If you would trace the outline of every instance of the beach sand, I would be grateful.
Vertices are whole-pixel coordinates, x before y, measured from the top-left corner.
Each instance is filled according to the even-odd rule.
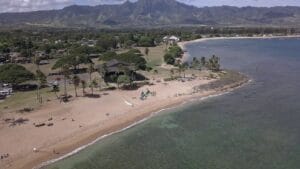
[[[217,89],[203,90],[200,89],[197,93],[194,93],[193,87],[210,83],[217,80],[207,80],[198,77],[194,80],[185,82],[175,81],[158,83],[153,81],[154,85],[149,86],[145,86],[137,90],[131,91],[116,90],[116,91],[101,92],[101,98],[89,98],[79,97],[70,102],[62,105],[58,100],[48,103],[38,110],[27,114],[13,113],[5,114],[0,120],[0,154],[9,153],[9,157],[0,161],[0,168],[17,169],[25,169],[35,167],[49,160],[58,158],[70,152],[79,147],[90,143],[100,137],[125,128],[145,118],[162,109],[177,106],[186,101],[195,98],[201,98],[213,95],[217,95],[229,91],[248,82],[244,79]],[[17,119],[21,117],[30,120],[21,125],[11,126],[7,123],[2,122],[7,118],[12,118]],[[150,96],[145,100],[140,100],[140,93],[148,89],[152,92],[156,92],[156,96]],[[185,50],[185,44],[206,40],[208,39],[202,39],[194,41],[178,43]],[[47,125],[40,127],[35,127],[34,124],[44,123]],[[186,52],[185,59],[189,58]],[[47,126],[50,122],[53,126]]]
[[[224,91],[231,90],[231,86],[225,86],[223,91],[218,90],[198,91],[198,93],[193,93],[193,87],[209,83],[215,80],[204,80],[199,78],[192,81],[183,82],[175,81],[164,83],[159,83],[149,86],[145,86],[135,91],[122,91],[120,90],[103,93],[101,97],[96,99],[90,98],[76,98],[75,100],[65,104],[61,104],[57,101],[49,104],[34,112],[26,114],[6,114],[4,118],[17,118],[21,117],[30,120],[24,124],[18,125],[12,127],[7,123],[1,123],[0,128],[0,147],[1,153],[9,153],[9,158],[0,161],[0,168],[20,168],[24,169],[34,167],[46,161],[63,155],[70,152],[76,148],[89,143],[101,136],[121,129],[146,117],[150,116],[152,113],[168,107],[176,106],[189,99],[196,97],[203,97],[224,92]],[[156,96],[149,96],[145,101],[139,100],[140,92],[148,89],[156,92]],[[53,126],[34,127],[33,123],[53,123]],[[32,152],[35,147],[38,152]]]

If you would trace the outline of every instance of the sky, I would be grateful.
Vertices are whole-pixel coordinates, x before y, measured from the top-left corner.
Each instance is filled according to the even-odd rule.
[[[0,13],[7,12],[17,12],[32,11],[41,10],[56,9],[60,9],[66,6],[77,4],[80,5],[88,5],[111,4],[116,4],[125,2],[127,0],[0,0]],[[242,6],[257,6],[261,7],[261,6],[265,7],[278,6],[300,6],[300,0],[177,0],[187,4],[196,6],[200,7],[207,6],[219,6],[224,5],[237,6],[241,7]],[[133,1],[137,0],[130,0]]]

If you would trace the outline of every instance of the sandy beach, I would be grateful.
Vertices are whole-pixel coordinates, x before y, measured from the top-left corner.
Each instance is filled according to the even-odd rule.
[[[63,156],[77,148],[90,143],[102,136],[118,131],[152,115],[152,114],[165,108],[175,107],[188,100],[195,98],[202,98],[212,95],[216,95],[233,90],[235,88],[244,84],[248,81],[244,79],[228,85],[222,86],[218,89],[202,90],[194,91],[194,87],[214,82],[217,79],[206,79],[202,77],[197,77],[193,80],[183,82],[177,81],[164,82],[160,78],[161,82],[157,82],[157,79],[152,81],[153,85],[148,85],[133,91],[127,91],[119,90],[104,92],[99,92],[101,98],[92,98],[78,97],[68,103],[60,103],[58,100],[52,101],[41,108],[30,113],[9,113],[1,117],[0,130],[0,154],[8,153],[9,157],[0,161],[0,168],[17,169],[24,169],[36,167],[52,159],[56,159]],[[5,122],[5,119],[17,119],[20,118],[26,119],[25,123],[13,126]],[[148,90],[156,94],[150,95],[144,100],[140,99],[141,91],[145,92]],[[185,44],[201,41],[204,41],[212,38],[205,38],[193,41],[178,43],[185,50]],[[44,124],[44,126],[37,127],[33,124]],[[189,57],[187,52],[184,57],[186,59]],[[220,38],[213,38],[214,39],[222,39]]]
[[[14,113],[6,114],[1,117],[0,130],[0,146],[1,154],[9,154],[9,157],[0,161],[0,168],[19,169],[34,168],[52,159],[56,159],[65,155],[77,148],[90,143],[102,136],[121,130],[150,116],[154,113],[163,109],[177,106],[186,101],[195,98],[201,98],[213,95],[217,95],[229,91],[247,82],[245,81],[238,81],[233,84],[223,86],[219,89],[203,90],[200,89],[196,94],[193,89],[197,86],[210,83],[217,80],[213,79],[209,80],[198,77],[192,81],[180,82],[182,81],[160,82],[153,81],[151,86],[146,86],[134,91],[128,91],[118,90],[98,93],[102,96],[99,98],[91,98],[79,97],[68,103],[62,105],[58,100],[48,103],[39,109],[27,114]],[[189,41],[181,42],[177,44],[185,51],[182,61],[187,61],[190,57],[186,47],[187,44],[209,40],[228,39],[250,39],[273,38],[281,38],[300,37],[300,36],[269,36],[265,37],[227,37],[205,38]],[[23,124],[12,126],[8,123],[4,123],[5,119],[17,119],[22,118],[28,120]],[[151,95],[145,100],[140,100],[140,93],[149,90],[156,93],[155,97]],[[37,127],[33,124],[39,124],[44,122],[45,126]]]
[[[88,98],[76,98],[75,100],[65,104],[61,104],[57,101],[49,104],[34,112],[27,114],[8,114],[2,119],[9,118],[21,118],[30,120],[21,125],[11,126],[7,123],[1,123],[0,128],[0,147],[1,153],[9,153],[9,158],[0,161],[0,168],[32,168],[48,160],[57,158],[83,145],[87,144],[101,136],[119,130],[151,115],[152,113],[168,107],[176,106],[185,101],[195,97],[199,98],[232,90],[238,84],[223,87],[217,90],[199,91],[195,94],[192,87],[210,83],[215,80],[206,80],[198,78],[196,80],[183,82],[179,81],[175,81],[164,83],[157,83],[151,86],[145,86],[135,91],[121,91],[121,90],[102,93],[101,98],[96,99]],[[152,92],[156,92],[156,96],[150,96],[145,100],[140,100],[139,97],[142,91],[147,91],[148,89]],[[42,127],[35,127],[33,123],[44,123],[47,125]],[[54,124],[47,127],[49,123]],[[32,151],[36,149],[37,152]]]

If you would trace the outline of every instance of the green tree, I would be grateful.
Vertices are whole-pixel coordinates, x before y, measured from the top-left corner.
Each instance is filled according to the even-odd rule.
[[[146,68],[146,63],[147,63],[144,57],[143,58],[141,52],[137,49],[132,49],[127,52],[119,54],[117,54],[114,52],[107,52],[100,56],[99,60],[105,61],[109,61],[113,59],[114,59],[125,62],[132,64],[134,64],[137,69],[145,70]]]
[[[88,71],[89,75],[89,79],[90,85],[89,85],[91,89],[91,90],[93,94],[93,91],[94,85],[91,85],[93,80],[92,79],[92,75],[95,69],[94,70],[94,65],[92,62],[89,64]]]
[[[195,57],[193,57],[193,59],[191,63],[191,67],[194,69],[196,69],[200,68],[200,61]]]
[[[100,37],[97,42],[96,46],[105,50],[106,51],[110,49],[116,49],[117,47],[117,40],[112,36],[108,35],[104,35]]]
[[[145,49],[145,53],[148,57],[149,52],[149,48],[147,46]]]
[[[215,55],[214,55],[209,59],[208,64],[208,66],[210,70],[215,71],[215,72],[220,71],[220,58]]]
[[[97,79],[93,79],[90,83],[90,87],[92,92],[92,95],[94,95],[94,87],[95,89],[98,85]]]
[[[176,59],[176,58],[180,58],[182,56],[183,52],[181,48],[179,46],[175,45],[170,47],[169,48],[167,52],[164,56],[164,61],[168,64],[174,65],[176,62],[175,63]]]
[[[34,80],[35,79],[35,75],[29,71],[24,67],[20,65],[14,64],[6,64],[0,66],[0,82],[12,84],[13,87],[15,87],[19,84],[30,80]]]
[[[99,57],[99,60],[106,61],[110,61],[108,60],[115,59],[117,55],[117,53],[116,52],[108,51],[110,52],[106,52]]]
[[[74,75],[72,79],[74,86],[75,92],[75,96],[78,97],[77,89],[79,86],[81,81],[79,77],[80,76]]]
[[[174,69],[171,69],[170,71],[170,75],[171,79],[173,79],[175,71],[174,73]]]
[[[127,75],[120,75],[117,80],[118,87],[119,89],[120,85],[127,85],[131,83],[131,80],[129,76]]]
[[[207,63],[206,58],[205,57],[201,57],[201,58],[200,62],[202,67],[205,67]]]
[[[86,84],[86,81],[85,80],[81,80],[81,84],[83,96],[85,96],[86,91],[85,93]]]
[[[164,61],[168,64],[174,65],[173,64],[175,63],[175,59],[170,53],[166,53],[164,56]]]
[[[37,70],[36,71],[36,78],[38,82],[37,91],[37,99],[41,104],[42,100],[40,93],[40,88],[46,83],[47,79],[46,77],[40,69],[39,65],[40,61],[40,58],[39,58],[35,56],[33,58],[33,62],[36,66]]]
[[[142,36],[138,41],[138,46],[145,47],[151,47],[155,46],[154,41],[155,40],[151,37],[146,36]]]
[[[70,71],[70,67],[71,67],[70,63],[68,59],[68,57],[64,57],[59,59],[58,59],[52,68],[53,70],[60,69],[60,70],[64,77],[64,95],[65,97],[68,96],[67,91],[67,79],[69,79]]]
[[[47,76],[40,70],[36,70],[36,78],[38,81],[40,87],[42,87],[46,85],[47,83]]]
[[[180,64],[179,67],[180,76],[181,76],[181,72],[183,72],[184,73],[184,77],[185,79],[185,71],[186,71],[188,67],[188,63],[185,62],[185,63]]]

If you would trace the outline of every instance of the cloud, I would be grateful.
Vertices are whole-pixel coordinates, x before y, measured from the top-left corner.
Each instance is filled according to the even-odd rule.
[[[110,4],[116,4],[125,2],[127,0],[0,0],[0,13],[7,12],[22,12],[31,11],[44,10],[59,9],[64,7],[67,6],[75,4],[84,5],[89,5]],[[129,1],[133,1],[135,0],[131,0]]]
[[[0,0],[0,12],[15,12],[34,11],[39,10],[54,9],[61,8],[65,6],[73,4],[72,0]]]

